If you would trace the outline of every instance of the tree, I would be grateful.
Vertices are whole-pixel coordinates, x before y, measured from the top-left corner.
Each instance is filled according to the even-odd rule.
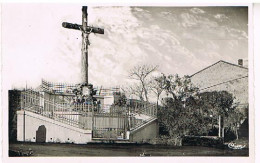
[[[160,95],[161,95],[164,90],[164,81],[165,79],[163,75],[158,77],[153,77],[150,83],[151,84],[150,86],[152,91],[156,96],[156,100],[157,106],[158,108],[158,103]]]
[[[123,92],[127,95],[129,96],[133,95],[138,97],[139,99],[139,100],[143,101],[144,100],[143,96],[144,92],[143,88],[140,84],[134,83],[134,84],[127,87],[122,87]]]
[[[167,94],[170,94],[175,101],[183,101],[185,105],[185,102],[186,100],[191,97],[197,97],[199,89],[192,84],[190,79],[189,76],[179,77],[178,73],[174,75],[171,75],[167,76],[163,75],[164,81],[164,86],[163,86]]]
[[[237,108],[237,103],[235,103],[235,99],[232,94],[231,94],[226,91],[214,91],[210,92],[205,92],[200,94],[200,105],[203,112],[207,114],[207,116],[211,115],[212,122],[213,124],[212,125],[218,121],[219,127],[219,136],[224,136],[224,128],[229,128],[235,132],[237,139],[238,137],[237,131],[238,129],[237,125],[238,126],[240,122],[243,118],[243,114],[238,111]],[[219,119],[219,120],[216,119],[220,118]]]
[[[119,97],[115,100],[114,105],[119,106],[121,107],[126,106],[127,102],[127,99],[124,93],[119,93],[118,95]]]
[[[130,79],[133,79],[139,81],[142,88],[141,90],[143,91],[144,95],[146,101],[149,102],[148,93],[148,82],[147,84],[148,78],[151,74],[153,72],[157,70],[158,66],[148,65],[139,65],[137,66],[136,66],[132,69],[129,71],[129,75]]]
[[[197,97],[198,93],[198,88],[193,86],[188,76],[180,77],[177,75],[171,75],[167,76],[163,75],[162,79],[164,91],[170,96],[164,104],[164,106],[158,110],[158,115],[159,123],[164,127],[165,127],[171,137],[182,136],[188,134],[193,134],[197,135],[203,133],[201,119],[199,113],[195,111],[194,107],[193,107],[196,102]]]
[[[232,110],[229,111],[229,116],[225,119],[224,124],[225,126],[223,127],[226,127],[232,131],[233,131],[236,137],[237,140],[239,138],[238,131],[239,126],[241,125],[240,122],[245,119],[244,115],[236,109]]]
[[[210,92],[204,92],[199,94],[200,101],[204,103],[203,104],[202,106],[206,107],[206,108],[209,113],[210,111],[212,115],[219,115],[228,116],[228,113],[235,108],[233,108],[233,101],[234,99],[232,95],[226,91],[214,91]],[[206,111],[205,109],[204,111]]]
[[[176,74],[167,76],[163,75],[161,82],[163,83],[163,89],[169,96],[163,107],[159,109],[158,113],[158,118],[161,125],[165,127],[168,131],[170,136],[180,136],[188,134],[197,135],[207,135],[212,128],[213,124],[219,124],[219,128],[224,134],[224,127],[236,128],[241,119],[241,114],[236,110],[236,106],[234,101],[234,97],[229,93],[225,91],[219,91],[207,92],[199,93],[199,89],[194,86],[188,76],[180,77]]]

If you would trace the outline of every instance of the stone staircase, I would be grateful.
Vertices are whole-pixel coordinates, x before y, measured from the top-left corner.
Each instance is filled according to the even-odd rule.
[[[133,133],[149,124],[157,119],[156,115],[157,113],[155,105],[146,105],[141,108],[127,108],[128,112],[120,114],[108,113],[98,113],[100,106],[91,105],[85,104],[70,104],[69,102],[61,104],[56,102],[45,99],[41,96],[39,92],[31,90],[26,91],[22,92],[22,98],[21,106],[22,110],[28,111],[43,117],[47,118],[51,121],[55,121],[61,123],[80,129],[87,130],[92,130],[92,136],[94,131],[96,128],[94,124],[103,122],[103,130],[108,132],[115,131],[124,131],[124,136],[120,138],[119,136],[115,137],[103,138],[97,139],[93,139],[93,141],[115,140],[118,141],[129,141],[129,133]],[[108,122],[112,125],[107,127],[106,126]],[[117,128],[120,124],[122,127]],[[66,101],[70,101],[67,98]],[[123,122],[118,122],[121,120]],[[124,117],[125,119],[121,118]]]

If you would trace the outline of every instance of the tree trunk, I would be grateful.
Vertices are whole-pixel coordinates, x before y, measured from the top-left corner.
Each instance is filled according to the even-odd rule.
[[[222,130],[222,136],[224,139],[225,132],[224,134],[225,130],[225,127],[223,127]]]
[[[141,81],[144,92],[146,101],[149,102],[148,97],[148,93],[146,88],[145,87],[144,81]]]
[[[218,136],[221,137],[221,116],[219,114],[219,131]]]
[[[225,130],[224,122],[224,118],[223,116],[221,121],[222,123],[221,128],[222,126],[222,135],[224,141],[224,137],[225,133],[224,134]]]
[[[235,126],[236,139],[237,141],[239,139],[238,130],[237,126],[236,128]]]
[[[157,100],[156,105],[157,103],[157,109],[158,107],[159,96],[157,96]]]

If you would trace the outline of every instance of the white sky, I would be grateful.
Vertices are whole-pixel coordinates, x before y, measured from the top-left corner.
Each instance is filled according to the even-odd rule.
[[[134,66],[138,64],[155,64],[160,66],[159,71],[168,74],[190,75],[220,60],[224,60],[235,64],[239,58],[247,59],[248,53],[248,29],[247,8],[231,7],[156,7],[126,7],[89,7],[88,11],[89,15],[89,24],[97,27],[101,27],[105,29],[105,35],[93,34],[90,35],[89,58],[89,82],[97,86],[110,86],[121,85],[127,82],[127,71]],[[59,82],[76,83],[80,82],[81,34],[79,31],[66,29],[61,26],[63,21],[81,24],[81,5],[65,4],[67,5],[55,4],[6,4],[2,6],[2,51],[4,84],[10,87],[24,87],[26,82],[31,86],[37,86],[42,78],[55,82]]]

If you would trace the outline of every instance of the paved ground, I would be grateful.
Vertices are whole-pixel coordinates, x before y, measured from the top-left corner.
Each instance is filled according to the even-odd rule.
[[[151,154],[153,156],[248,156],[248,149],[237,150],[225,149],[221,149],[206,147],[191,146],[175,147],[166,146],[146,145],[138,145],[134,144],[130,145],[120,144],[89,144],[85,145],[67,144],[47,144],[25,143],[12,143],[9,148],[12,151],[17,151],[21,149],[24,151],[28,151],[29,147],[33,152],[33,156],[36,157],[49,156],[47,157],[64,156],[68,157],[71,156],[73,157],[78,156],[138,156],[143,152]]]

